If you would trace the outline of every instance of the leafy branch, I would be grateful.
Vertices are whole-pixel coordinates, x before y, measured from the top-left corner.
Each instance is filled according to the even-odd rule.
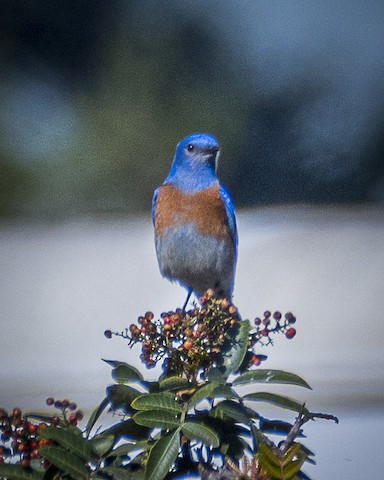
[[[257,317],[253,323],[240,318],[236,308],[226,300],[214,298],[209,290],[197,305],[187,313],[180,310],[163,313],[157,321],[150,311],[123,332],[105,331],[106,338],[121,337],[131,346],[141,344],[141,360],[148,369],[162,361],[163,373],[156,381],[148,381],[137,368],[119,360],[105,360],[112,368],[113,384],[107,387],[106,396],[90,416],[83,430],[79,426],[82,416],[73,401],[47,399],[47,404],[60,411],[53,415],[28,414],[16,409],[10,414],[0,409],[1,444],[0,449],[0,478],[20,480],[97,480],[156,480],[169,479],[177,475],[193,473],[204,478],[240,478],[252,480],[283,480],[304,478],[301,469],[305,462],[313,462],[313,453],[299,441],[304,423],[319,418],[337,421],[332,415],[311,413],[303,403],[283,395],[259,390],[263,384],[290,385],[305,389],[311,388],[307,382],[297,375],[286,371],[258,368],[267,357],[259,353],[262,345],[273,344],[272,335],[283,333],[288,339],[294,336],[296,319],[292,313],[265,312],[262,318]],[[264,404],[294,412],[297,416],[293,424],[268,419],[260,414]],[[107,412],[120,413],[119,421],[106,428],[102,428],[102,419]],[[285,439],[276,446],[269,434],[284,434]]]

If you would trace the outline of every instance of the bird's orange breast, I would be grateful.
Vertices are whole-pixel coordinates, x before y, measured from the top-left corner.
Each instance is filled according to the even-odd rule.
[[[227,238],[229,229],[226,210],[219,191],[219,187],[216,185],[195,193],[189,194],[183,192],[171,185],[163,185],[159,191],[156,204],[155,221],[155,234],[162,236],[167,229],[188,224],[192,224],[196,226],[197,231],[202,234],[214,236],[220,239]]]

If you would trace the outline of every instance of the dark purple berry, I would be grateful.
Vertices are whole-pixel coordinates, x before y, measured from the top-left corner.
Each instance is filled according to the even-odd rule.
[[[104,332],[104,336],[109,339],[113,338],[112,337],[112,331],[110,330],[105,330]]]

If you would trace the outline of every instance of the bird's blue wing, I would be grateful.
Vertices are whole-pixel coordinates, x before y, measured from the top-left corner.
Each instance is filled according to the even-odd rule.
[[[152,209],[151,216],[152,214],[152,219],[153,225],[155,222],[155,218],[157,201],[158,195],[161,187],[158,187],[155,191],[152,200]]]
[[[222,186],[219,187],[219,193],[224,203],[227,215],[230,231],[233,238],[235,249],[236,254],[237,252],[238,238],[236,221],[233,202],[227,190]]]

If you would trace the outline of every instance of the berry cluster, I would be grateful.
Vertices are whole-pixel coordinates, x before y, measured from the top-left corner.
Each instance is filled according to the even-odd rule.
[[[56,400],[51,397],[46,400],[47,406],[53,406],[61,411],[58,415],[43,417],[45,421],[40,421],[34,422],[33,419],[37,417],[23,413],[20,408],[14,408],[10,414],[4,409],[0,407],[0,464],[6,460],[15,461],[25,468],[29,467],[32,461],[39,461],[43,468],[48,468],[49,463],[39,455],[39,449],[55,443],[53,441],[39,437],[41,431],[48,426],[67,425],[71,425],[75,426],[83,417],[83,413],[77,409],[76,403],[66,400]]]
[[[80,410],[76,411],[77,407],[76,403],[66,399],[62,400],[56,400],[52,397],[46,398],[46,404],[60,410],[61,412],[61,417],[57,415],[54,415],[51,420],[52,425],[58,425],[61,423],[76,426],[78,422],[82,420],[84,415]]]
[[[296,330],[291,325],[295,323],[296,319],[291,312],[285,313],[284,319],[279,311],[275,311],[273,314],[268,310],[263,313],[263,318],[256,317],[254,321],[255,327],[250,334],[249,343],[250,349],[247,353],[242,367],[245,369],[252,366],[259,366],[267,357],[264,355],[256,354],[253,350],[256,344],[264,346],[273,344],[272,335],[278,333],[285,333],[286,339],[291,339],[296,335]]]
[[[207,368],[214,363],[220,355],[220,349],[225,342],[227,331],[238,322],[239,318],[236,307],[225,299],[215,299],[213,290],[208,290],[200,299],[200,306],[195,305],[193,309],[184,312],[180,309],[162,313],[160,319],[154,320],[153,312],[148,312],[138,319],[138,325],[133,324],[123,333],[114,333],[108,330],[104,333],[108,339],[115,335],[128,339],[130,345],[142,343],[141,361],[149,368],[154,367],[159,360],[164,359],[163,367],[166,374],[185,375],[189,378],[193,378],[198,370]]]
[[[184,312],[180,309],[162,313],[160,319],[155,320],[152,311],[138,318],[138,324],[133,324],[123,332],[119,333],[108,330],[103,333],[108,339],[115,335],[128,339],[130,347],[139,342],[142,346],[142,352],[140,358],[147,368],[153,368],[159,360],[164,359],[163,367],[166,374],[183,375],[190,379],[195,378],[198,371],[207,369],[213,365],[218,365],[222,363],[223,354],[229,347],[230,329],[236,329],[240,319],[236,307],[226,299],[215,299],[213,290],[208,290],[199,300],[200,305],[195,305],[193,309]],[[292,313],[287,313],[283,320],[281,313],[265,311],[263,319],[255,318],[255,326],[249,334],[249,349],[246,355],[242,369],[260,365],[261,361],[265,360],[267,356],[254,353],[256,343],[263,345],[272,343],[271,335],[276,333],[283,332],[287,338],[292,338],[296,332],[291,326],[296,320]]]
[[[11,414],[8,414],[6,410],[0,408],[0,428],[1,434],[0,457],[0,464],[6,459],[16,458],[18,463],[25,468],[29,467],[31,460],[39,460],[44,468],[48,467],[47,462],[39,456],[39,448],[48,444],[48,440],[38,438],[40,432],[49,425],[45,422],[34,423],[23,416],[22,411],[18,408],[14,408]]]
[[[271,334],[279,332],[285,333],[286,338],[291,339],[295,336],[296,330],[291,325],[296,322],[296,318],[291,312],[285,313],[284,319],[279,311],[275,311],[273,314],[269,311],[265,311],[263,315],[263,319],[259,318],[260,317],[255,318],[254,322],[256,326],[256,330],[252,336],[254,342],[259,341],[265,345],[272,344]],[[262,341],[264,338],[265,342]]]

